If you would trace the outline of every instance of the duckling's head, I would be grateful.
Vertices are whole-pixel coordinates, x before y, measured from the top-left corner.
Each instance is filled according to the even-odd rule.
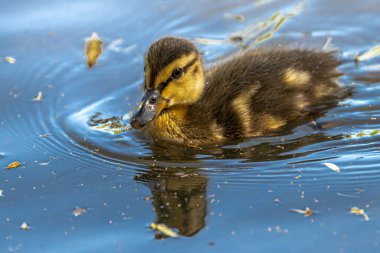
[[[144,87],[144,96],[142,102],[132,118],[131,123],[132,127],[138,129],[144,127],[150,122],[159,117],[165,111],[175,110],[177,108],[185,108],[198,100],[203,90],[205,84],[203,72],[202,60],[198,50],[193,43],[185,39],[174,37],[165,37],[153,43],[146,53],[144,70],[145,74]]]

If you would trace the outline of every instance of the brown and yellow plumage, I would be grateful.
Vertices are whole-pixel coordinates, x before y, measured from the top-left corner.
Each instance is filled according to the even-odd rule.
[[[143,128],[144,133],[155,140],[173,142],[191,146],[203,145],[228,140],[259,136],[272,131],[280,129],[288,123],[293,122],[316,112],[318,106],[322,106],[328,98],[334,97],[340,89],[334,79],[340,75],[335,69],[339,64],[332,53],[307,50],[271,49],[259,49],[240,53],[228,58],[206,70],[204,70],[201,56],[194,44],[185,39],[173,37],[164,37],[151,45],[146,55],[145,66],[145,94],[142,103],[130,122],[133,127],[138,129]]]

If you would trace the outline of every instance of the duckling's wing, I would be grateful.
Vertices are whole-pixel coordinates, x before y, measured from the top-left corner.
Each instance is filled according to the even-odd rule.
[[[196,106],[196,111],[201,111],[211,122],[213,118],[223,130],[224,135],[231,138],[259,135],[268,130],[277,129],[289,122],[319,110],[319,106],[325,105],[327,100],[335,96],[340,89],[338,85],[334,79],[341,75],[336,69],[339,63],[332,52],[318,52],[307,50],[254,50],[235,56],[213,67],[206,72],[207,85],[203,94]]]

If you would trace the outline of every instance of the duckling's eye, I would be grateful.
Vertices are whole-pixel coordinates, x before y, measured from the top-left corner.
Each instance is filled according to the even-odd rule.
[[[172,78],[176,79],[180,77],[183,73],[183,69],[179,68],[175,68],[177,69],[174,69],[171,75]]]

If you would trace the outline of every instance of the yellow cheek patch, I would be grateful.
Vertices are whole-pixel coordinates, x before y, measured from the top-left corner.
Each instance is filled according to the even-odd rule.
[[[284,73],[283,78],[283,80],[287,85],[292,86],[294,87],[307,85],[310,82],[311,78],[311,77],[309,73],[305,71],[296,70],[292,68],[288,68]]]
[[[170,82],[166,88],[164,88],[161,94],[164,98],[169,100],[168,107],[176,105],[189,105],[195,103],[200,97],[204,88],[204,80],[202,66],[200,62],[196,62],[191,66],[189,67],[184,75],[178,79],[174,79]],[[197,67],[200,70],[194,73],[194,71]]]
[[[239,96],[232,101],[232,106],[234,110],[237,114],[244,129],[246,135],[249,135],[251,131],[252,127],[252,112],[250,104],[251,99],[257,92],[260,87],[261,86],[255,86],[250,89],[250,90],[242,92]]]

